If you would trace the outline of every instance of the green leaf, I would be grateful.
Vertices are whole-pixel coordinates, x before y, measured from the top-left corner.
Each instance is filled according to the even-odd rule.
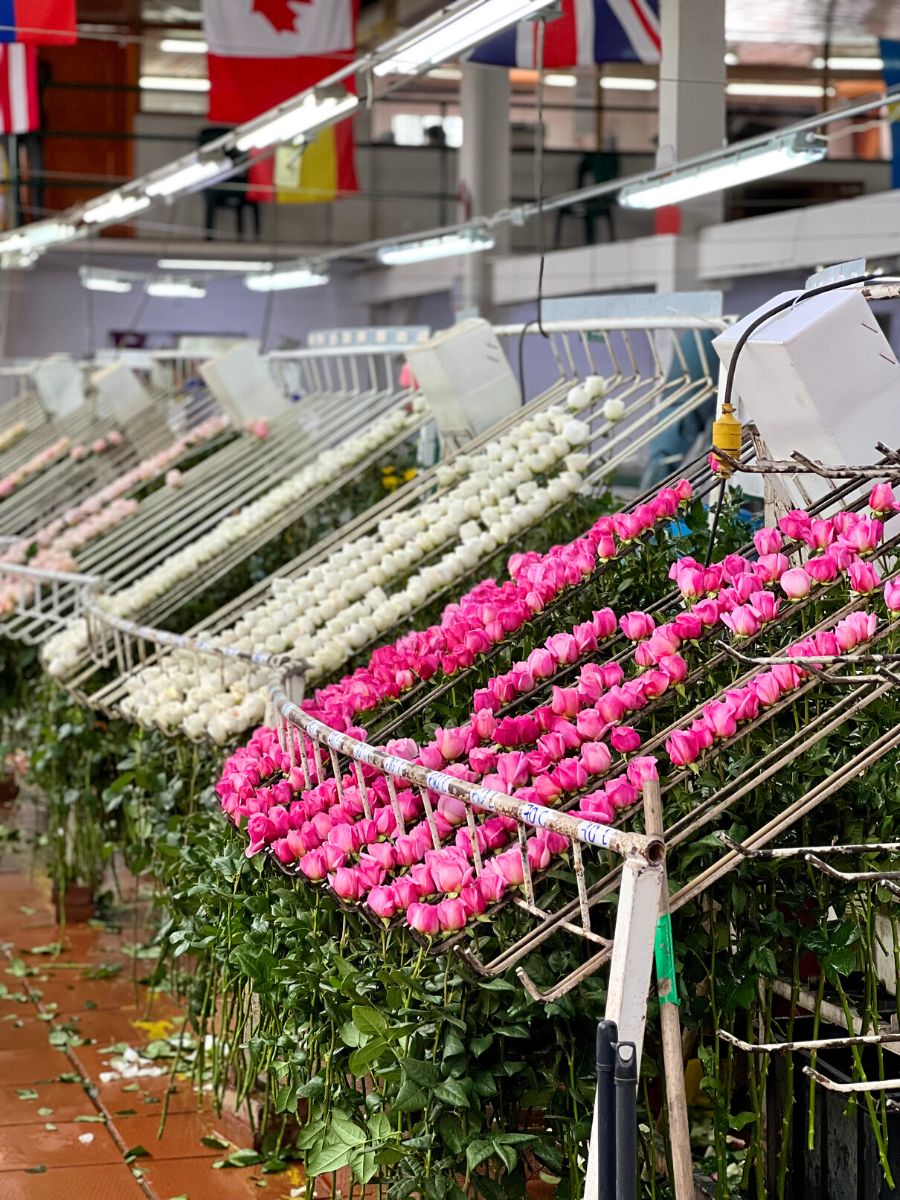
[[[140,1085],[137,1083],[132,1083],[125,1085],[123,1085],[121,1090],[124,1092],[136,1092],[140,1090]]]
[[[455,1107],[468,1108],[469,1104],[467,1092],[461,1083],[456,1080],[451,1079],[440,1082],[434,1089],[434,1094],[442,1101]]]
[[[342,1144],[331,1143],[321,1149],[314,1152],[308,1158],[308,1172],[311,1177],[330,1173],[339,1170],[348,1165],[354,1148]]]
[[[469,1143],[466,1152],[466,1157],[467,1171],[470,1173],[489,1158],[490,1158],[493,1152],[493,1146],[490,1140],[478,1139]]]
[[[230,1167],[240,1168],[259,1164],[264,1161],[262,1155],[251,1149],[247,1148],[235,1151],[226,1158],[226,1165]]]
[[[42,1117],[48,1117],[52,1115],[54,1111],[53,1108],[47,1107],[42,1107],[37,1110],[37,1114]]]
[[[728,1127],[735,1131],[739,1131],[757,1120],[757,1114],[751,1111],[745,1111],[728,1118]]]
[[[231,1144],[229,1140],[220,1135],[214,1133],[205,1135],[200,1139],[201,1144],[209,1148],[217,1150],[225,1150]]]
[[[349,1061],[350,1072],[359,1079],[367,1074],[368,1070],[381,1056],[388,1048],[387,1044],[382,1038],[375,1038],[354,1051],[350,1056]]]
[[[339,1112],[334,1111],[331,1118],[329,1132],[343,1144],[349,1146],[363,1145],[367,1140],[365,1131],[345,1115]]]
[[[404,1077],[424,1088],[434,1088],[439,1081],[439,1075],[436,1066],[431,1062],[416,1059],[406,1058],[400,1061]]]
[[[129,1163],[139,1158],[150,1157],[150,1152],[144,1146],[139,1144],[126,1150],[124,1154],[124,1162]]]
[[[94,1115],[75,1116],[74,1121],[80,1123],[105,1123],[106,1119],[103,1115],[96,1114]]]
[[[31,1101],[39,1098],[38,1092],[29,1088],[16,1088],[19,1100]]]
[[[387,1021],[379,1011],[371,1007],[359,1006],[354,1006],[352,1010],[352,1018],[354,1026],[363,1034],[383,1036],[387,1029]]]
[[[25,1169],[25,1173],[30,1174],[44,1174],[47,1170],[46,1166],[42,1165],[38,1165],[33,1167]]]

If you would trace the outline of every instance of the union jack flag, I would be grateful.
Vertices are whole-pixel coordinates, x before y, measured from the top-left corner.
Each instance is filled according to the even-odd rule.
[[[562,0],[562,13],[558,18],[547,21],[545,29],[543,63],[546,68],[554,69],[608,62],[638,62],[653,64],[660,62],[661,48],[659,0]],[[471,61],[500,66],[534,68],[536,60],[537,21],[522,22],[476,48],[470,56]]]

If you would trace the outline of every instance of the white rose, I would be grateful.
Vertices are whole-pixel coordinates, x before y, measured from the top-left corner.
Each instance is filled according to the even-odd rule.
[[[614,397],[610,397],[604,403],[602,413],[606,420],[613,423],[621,420],[625,413],[625,404],[621,399]]]
[[[606,388],[605,378],[592,374],[586,377],[583,385],[587,393],[590,400],[596,400],[605,394]]]
[[[566,399],[567,406],[571,412],[576,412],[581,411],[589,405],[591,397],[585,385],[576,385],[569,389]]]

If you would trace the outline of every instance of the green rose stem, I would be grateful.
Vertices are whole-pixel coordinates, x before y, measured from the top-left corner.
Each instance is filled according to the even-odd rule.
[[[871,1025],[873,1032],[877,1032],[880,1021],[878,1009],[878,989],[879,983],[876,966],[875,948],[877,937],[875,926],[875,908],[873,890],[871,885],[866,888],[864,902],[866,929],[864,945],[872,948],[872,953],[865,956],[867,1001],[866,1012],[866,1022]],[[889,1135],[887,1116],[886,1092],[882,1090],[878,1095],[880,1120],[885,1143],[887,1145]],[[876,1049],[880,1081],[885,1079],[884,1060],[884,1047],[879,1044]]]
[[[809,1106],[808,1113],[807,1146],[810,1151],[814,1150],[815,1138],[815,1114],[816,1080],[811,1077],[809,1087]],[[817,989],[812,1029],[812,1040],[817,1040],[819,1031],[821,1009],[824,999],[824,994],[826,979],[824,970],[821,970]],[[818,1054],[813,1050],[810,1056],[810,1067],[815,1068]]]
[[[887,1158],[887,1153],[882,1126],[876,1114],[872,1093],[864,1093],[865,1100],[878,1150],[879,1159],[888,1189],[894,1189],[893,1177]],[[848,1030],[852,1030],[854,1025],[852,1012],[846,994],[839,977],[835,975],[835,984],[847,1024]],[[866,1076],[863,1068],[861,1055],[858,1047],[854,1045],[851,1049],[856,1070],[860,1079],[865,1080]]]
[[[786,1073],[784,1109],[777,1166],[777,1200],[784,1200],[794,1092],[794,1068],[793,1055],[788,1054],[786,1064]],[[799,944],[795,943],[792,956],[791,989],[790,1008],[786,1036],[787,1041],[793,1041],[799,989]]]

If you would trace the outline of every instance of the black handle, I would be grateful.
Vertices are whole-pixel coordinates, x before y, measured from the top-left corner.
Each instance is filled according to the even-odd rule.
[[[616,1056],[614,1076],[616,1139],[616,1187],[615,1200],[637,1200],[637,1064],[636,1045],[630,1042],[619,1042],[616,1047]]]
[[[596,1055],[597,1087],[596,1104],[598,1132],[598,1200],[616,1200],[616,1100],[614,1076],[616,1057],[615,1049],[618,1036],[616,1022],[603,1020],[598,1023],[596,1041]]]

